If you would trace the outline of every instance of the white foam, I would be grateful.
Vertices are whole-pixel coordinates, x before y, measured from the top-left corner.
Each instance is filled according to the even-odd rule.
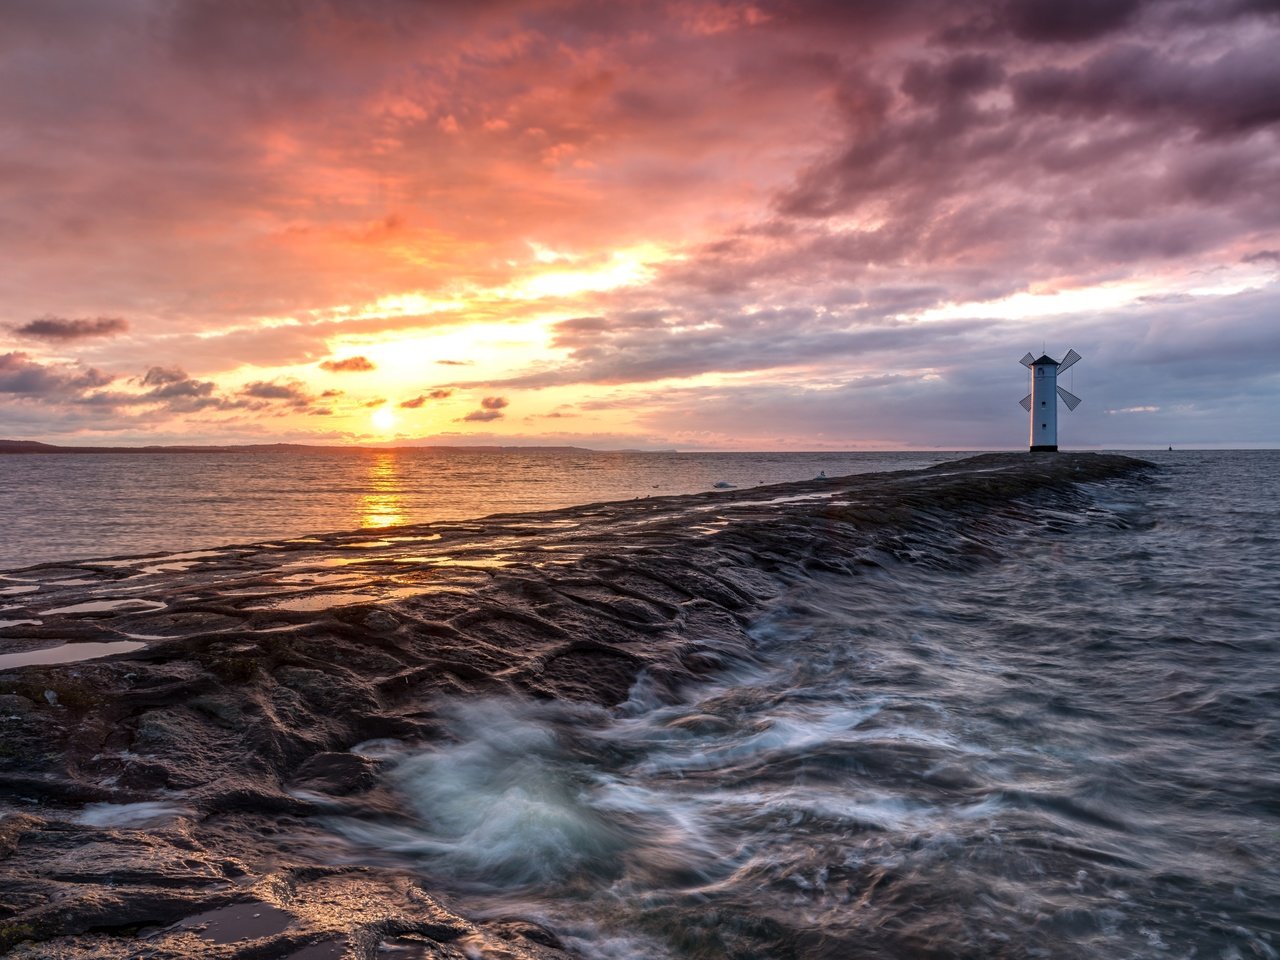
[[[76,818],[78,822],[91,826],[111,828],[129,828],[159,825],[193,813],[191,809],[182,805],[161,801],[145,801],[125,804],[97,803],[86,805]]]

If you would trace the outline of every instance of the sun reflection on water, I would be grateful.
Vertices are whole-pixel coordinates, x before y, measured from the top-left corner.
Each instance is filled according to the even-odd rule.
[[[377,452],[370,463],[367,478],[367,489],[362,498],[361,511],[361,526],[366,527],[381,528],[404,523],[404,502],[402,496],[401,478],[397,454],[393,451]]]

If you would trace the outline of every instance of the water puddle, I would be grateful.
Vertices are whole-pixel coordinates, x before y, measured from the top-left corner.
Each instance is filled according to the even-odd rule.
[[[262,901],[242,904],[235,904],[196,915],[183,920],[177,925],[177,929],[186,929],[211,942],[222,945],[254,940],[277,935],[293,924],[293,915],[271,904]]]
[[[333,608],[376,601],[380,598],[374,594],[344,593],[316,593],[295,598],[272,602],[265,606],[251,609],[266,610],[283,610],[305,612],[321,611]]]
[[[160,610],[166,607],[167,603],[137,598],[122,598],[118,599],[90,601],[42,611],[42,615],[101,613],[125,611],[135,612]]]
[[[147,644],[130,640],[126,641],[69,643],[35,650],[0,655],[0,670],[4,670],[33,665],[46,665],[79,662],[132,651],[143,648]]]

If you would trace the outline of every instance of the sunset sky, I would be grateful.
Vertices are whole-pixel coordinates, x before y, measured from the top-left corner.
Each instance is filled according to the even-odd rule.
[[[1026,444],[1024,352],[1084,355],[1063,381],[1085,403],[1059,420],[1063,447],[1280,445],[1280,6],[1273,0],[762,0],[758,2],[472,2],[390,0],[0,0],[0,437],[61,443],[324,442],[552,443],[605,448],[755,449],[1014,448]]]

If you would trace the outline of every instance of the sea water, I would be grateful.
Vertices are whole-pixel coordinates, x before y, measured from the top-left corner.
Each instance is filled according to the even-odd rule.
[[[696,453],[402,448],[393,450],[337,449],[187,453],[32,454],[0,456],[0,570],[44,562],[188,550],[333,531],[476,518],[493,514],[544,510],[579,504],[721,489],[878,471],[919,468],[965,455],[960,453]]]
[[[445,708],[447,736],[427,748],[404,746],[387,773],[401,808],[333,819],[347,858],[398,857],[470,915],[538,918],[584,956],[640,958],[900,958],[905,957],[1244,958],[1280,956],[1280,472],[1276,453],[1252,452],[1168,455],[1153,482],[1124,481],[1086,486],[1071,509],[1036,508],[1034,521],[1000,534],[998,554],[978,563],[948,564],[944,543],[915,542],[916,562],[888,561],[855,577],[820,574],[793,586],[754,623],[755,651],[708,682],[662,697],[641,682],[617,710],[514,699],[461,700]]]

